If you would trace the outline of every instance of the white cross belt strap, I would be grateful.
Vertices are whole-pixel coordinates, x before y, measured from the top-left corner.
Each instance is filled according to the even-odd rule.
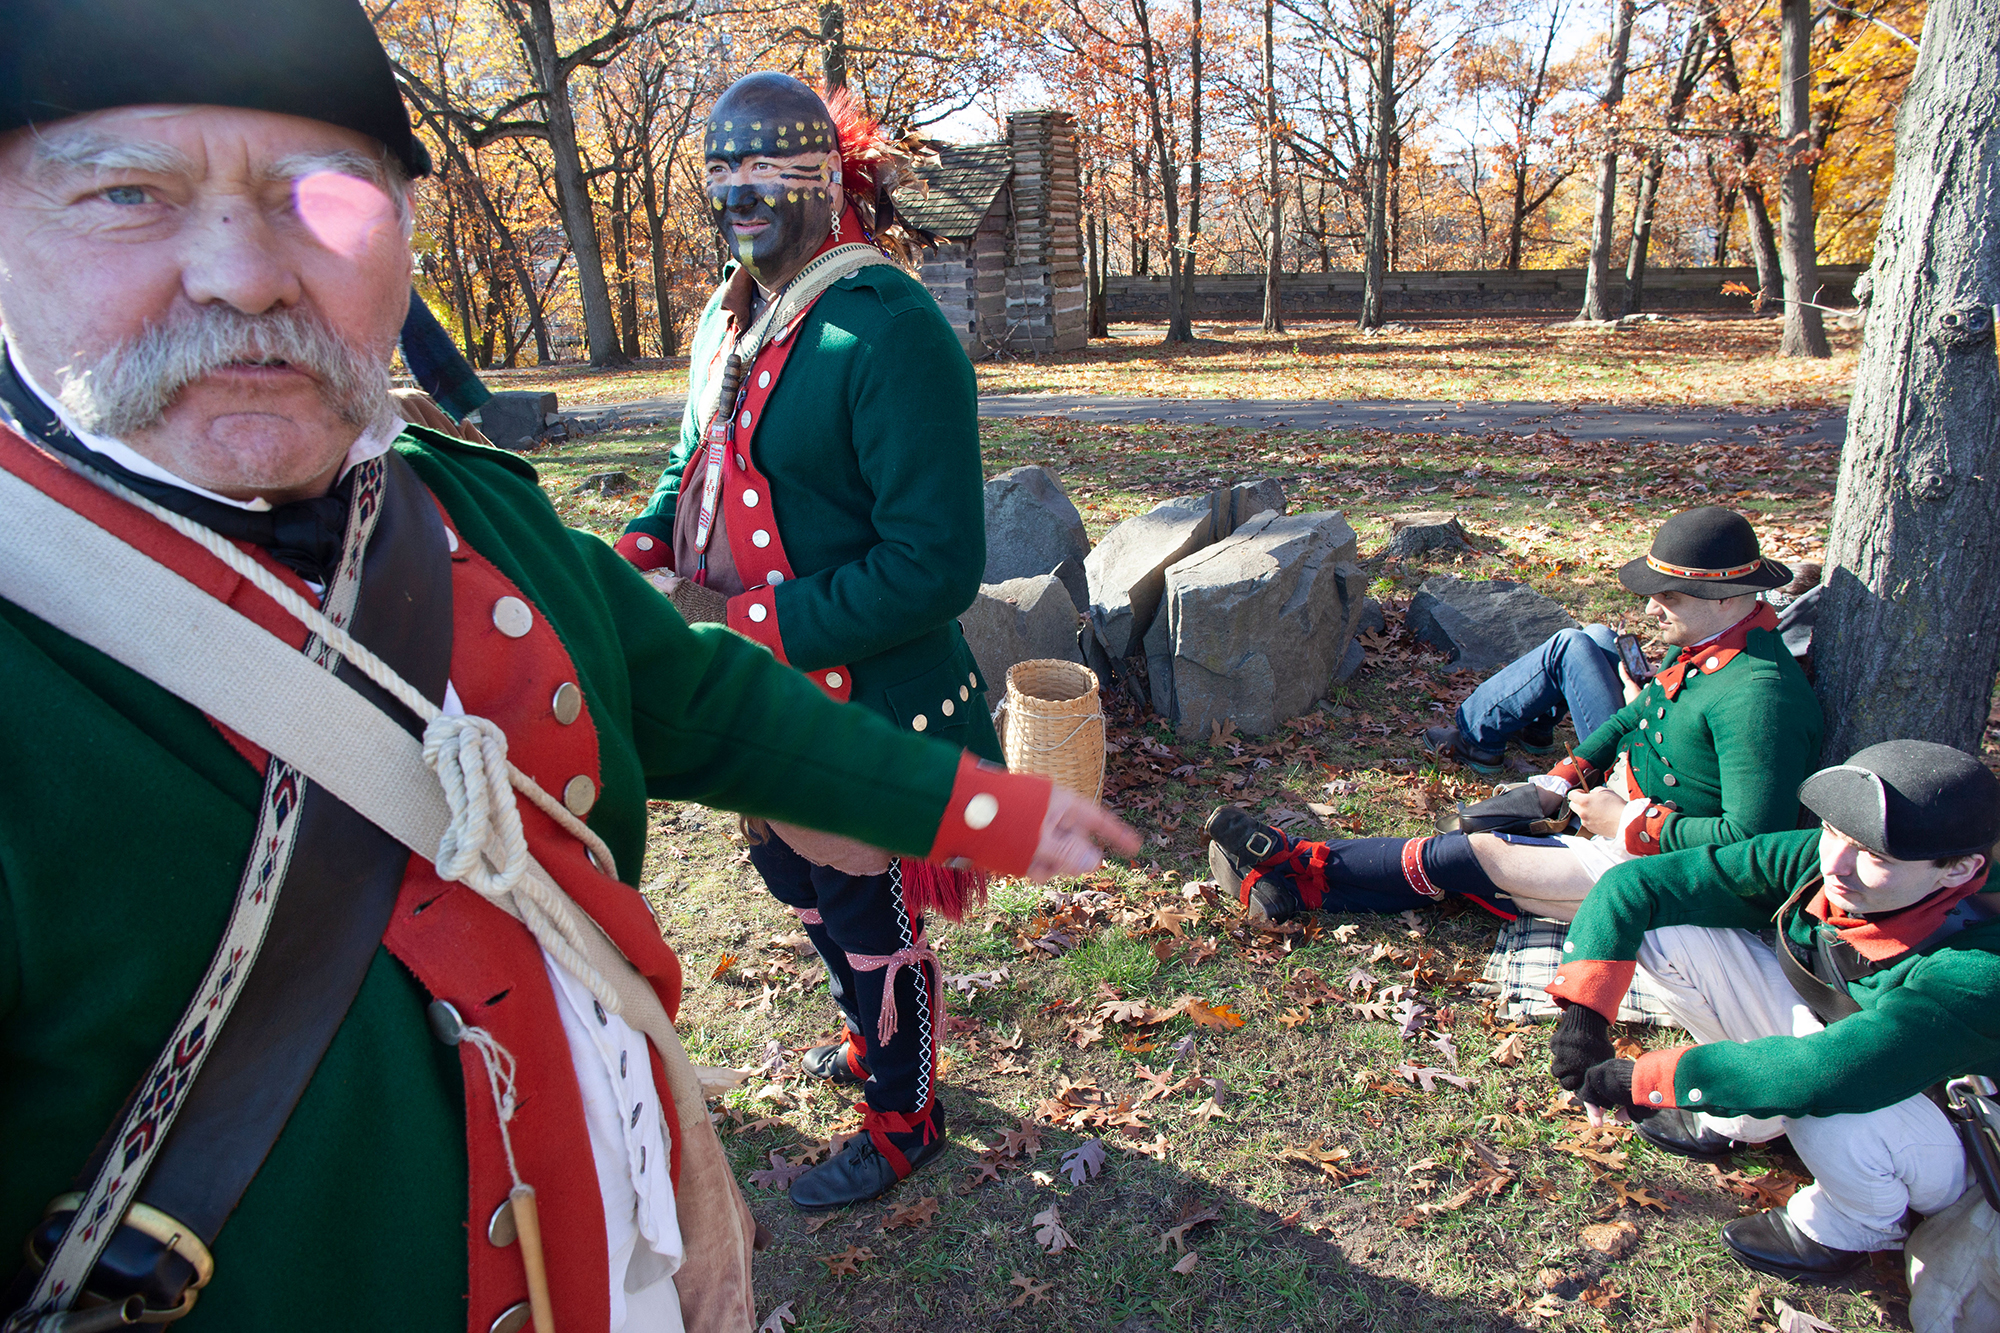
[[[437,861],[454,812],[420,742],[348,685],[225,604],[5,469],[0,473],[0,596],[141,674],[287,763],[427,861]],[[748,1264],[754,1225],[710,1124],[699,1080],[654,989],[522,845],[508,858],[524,868],[511,892],[492,893],[466,875],[465,882],[514,916],[530,919],[547,909],[564,916],[558,947],[538,928],[544,947],[652,1041],[662,1056],[677,1116],[674,1132],[683,1154],[679,1197],[711,1214],[685,1230],[687,1257],[675,1278],[687,1330],[749,1330],[755,1319]],[[419,696],[380,664],[356,660],[369,655],[266,571],[207,530],[111,487],[195,539],[257,583],[392,693]]]

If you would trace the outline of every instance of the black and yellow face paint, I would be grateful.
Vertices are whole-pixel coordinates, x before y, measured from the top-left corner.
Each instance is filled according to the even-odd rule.
[[[711,215],[728,250],[766,289],[780,287],[804,266],[827,239],[833,219],[833,187],[839,177],[838,135],[817,95],[789,76],[760,74],[737,81],[719,100],[705,127],[704,148]]]

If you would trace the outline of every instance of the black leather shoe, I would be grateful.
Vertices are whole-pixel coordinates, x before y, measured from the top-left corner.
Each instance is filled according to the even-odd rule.
[[[868,1078],[866,1062],[844,1036],[839,1042],[816,1046],[807,1050],[802,1058],[802,1066],[806,1074],[838,1084],[861,1086]],[[861,1072],[856,1072],[857,1065]]]
[[[1210,841],[1208,857],[1212,873],[1226,893],[1238,897],[1250,915],[1281,922],[1299,913],[1305,907],[1286,865],[1271,866],[1252,883],[1247,899],[1240,891],[1244,879],[1264,861],[1289,849],[1291,842],[1281,831],[1259,822],[1240,806],[1221,806],[1211,813],[1203,828]]]
[[[1638,1134],[1654,1146],[1669,1153],[1698,1160],[1716,1160],[1753,1146],[1721,1134],[1700,1124],[1697,1114],[1681,1108],[1663,1108],[1637,1123]]]
[[[1504,752],[1486,751],[1472,747],[1455,727],[1434,726],[1425,728],[1422,739],[1425,749],[1434,756],[1454,762],[1487,776],[1500,776],[1504,771]]]
[[[1823,1246],[1798,1229],[1782,1206],[1730,1222],[1722,1228],[1722,1238],[1736,1260],[1755,1271],[1798,1281],[1825,1281],[1839,1278],[1865,1263],[1868,1254]]]
[[[803,1211],[826,1211],[872,1200],[891,1190],[902,1178],[865,1131],[850,1139],[840,1152],[797,1179],[789,1189],[789,1199]],[[942,1154],[947,1146],[941,1113],[933,1107],[931,1133],[927,1144],[922,1133],[888,1134],[890,1141],[905,1156],[912,1174]]]

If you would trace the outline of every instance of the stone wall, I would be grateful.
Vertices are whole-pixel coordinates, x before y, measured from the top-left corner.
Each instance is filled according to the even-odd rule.
[[[1037,352],[1078,350],[1087,344],[1083,258],[1079,220],[1080,194],[1074,116],[1045,109],[1017,112],[1008,118],[1008,138],[1012,152],[1013,246],[1004,278],[1005,338],[988,340],[1010,351]]]
[[[1540,270],[1432,271],[1390,273],[1386,306],[1390,316],[1490,312],[1574,315],[1583,306],[1584,268]],[[1664,268],[1649,269],[1645,281],[1644,309],[1655,312],[1704,311],[1750,313],[1752,297],[1722,293],[1725,282],[1756,288],[1755,270],[1738,267]],[[1345,315],[1359,312],[1363,280],[1359,271],[1288,276],[1282,279],[1283,308],[1286,316]],[[1225,320],[1256,319],[1262,315],[1263,274],[1197,276],[1195,318]],[[1107,312],[1112,321],[1165,319],[1168,311],[1165,276],[1111,276],[1106,281]],[[1823,265],[1819,271],[1823,286],[1819,304],[1836,307],[1853,306],[1852,286],[1864,267]],[[1622,303],[1622,276],[1614,275],[1613,304]]]

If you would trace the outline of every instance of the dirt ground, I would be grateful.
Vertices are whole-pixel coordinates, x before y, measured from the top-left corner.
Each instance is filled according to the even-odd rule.
[[[792,1211],[781,1183],[858,1123],[850,1098],[801,1075],[798,1054],[837,1026],[805,938],[755,881],[730,817],[689,806],[655,805],[643,888],[691,978],[680,1021],[696,1060],[756,1071],[721,1103],[719,1122],[755,1211],[778,1238],[758,1263],[759,1316],[770,1330],[1253,1330],[1772,1329],[1806,1311],[1839,1330],[1905,1326],[1902,1282],[1890,1259],[1831,1289],[1763,1281],[1724,1257],[1717,1227],[1788,1196],[1804,1169],[1784,1152],[1749,1151],[1715,1169],[1660,1154],[1624,1128],[1593,1130],[1548,1079],[1546,1031],[1499,1021],[1473,987],[1497,924],[1477,909],[1452,905],[1398,919],[1328,917],[1283,931],[1252,931],[1206,881],[1199,828],[1215,804],[1239,802],[1307,837],[1422,832],[1441,806],[1487,789],[1422,757],[1414,736],[1475,684],[1401,629],[1407,597],[1430,572],[1524,579],[1584,618],[1636,626],[1638,606],[1613,576],[1669,511],[1707,500],[1748,511],[1775,558],[1819,557],[1836,460],[1829,449],[1778,440],[1746,448],[1611,447],[1540,439],[1427,438],[1026,420],[983,422],[988,473],[1033,460],[1059,473],[1096,539],[1116,520],[1168,496],[1262,474],[1283,478],[1294,509],[1340,509],[1357,528],[1364,557],[1382,545],[1389,512],[1454,508],[1480,548],[1456,563],[1376,566],[1373,588],[1390,619],[1358,675],[1272,736],[1181,739],[1150,713],[1111,699],[1107,800],[1145,833],[1146,849],[1128,864],[1044,887],[1001,881],[984,909],[931,929],[951,984],[942,1096],[951,1150],[878,1204],[813,1219]],[[652,489],[670,438],[656,432],[588,437],[532,456],[556,505],[572,523],[613,535]],[[634,489],[609,497],[577,489],[584,476],[624,472]],[[1630,1029],[1627,1041],[1664,1044],[1666,1032]]]

